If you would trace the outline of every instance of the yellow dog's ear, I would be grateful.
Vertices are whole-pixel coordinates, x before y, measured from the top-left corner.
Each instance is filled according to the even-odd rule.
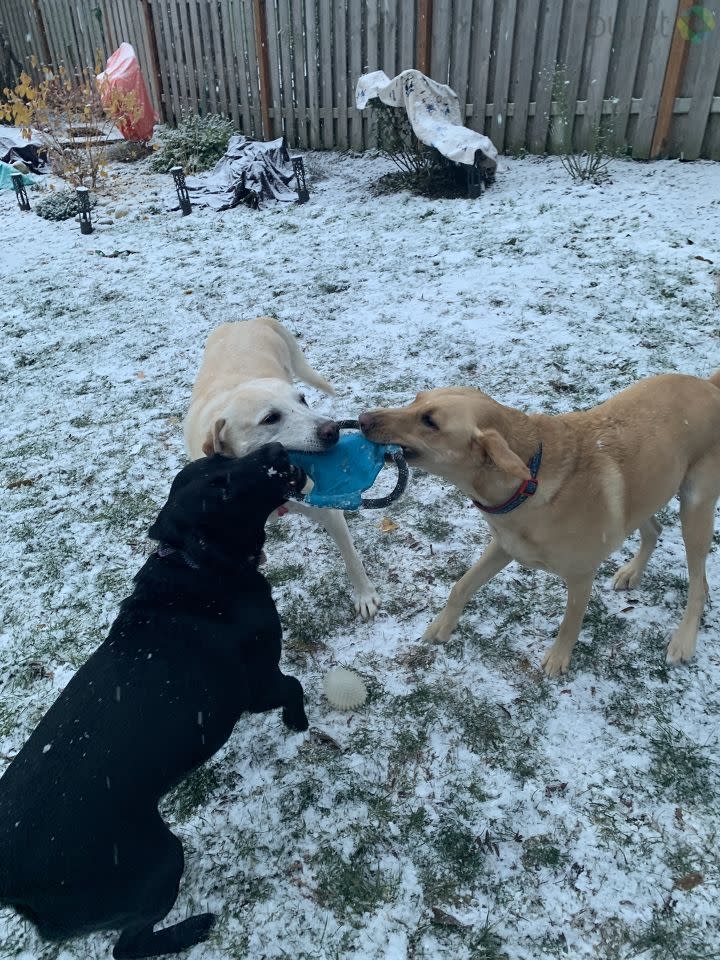
[[[474,448],[501,470],[521,480],[531,479],[531,474],[529,468],[511,449],[506,441],[499,432],[493,429],[483,430],[476,428],[473,433],[472,444]]]
[[[206,438],[202,446],[203,453],[207,456],[211,456],[215,453],[224,453],[224,442],[221,435],[226,425],[226,418],[220,418],[215,421],[212,429],[208,431]]]

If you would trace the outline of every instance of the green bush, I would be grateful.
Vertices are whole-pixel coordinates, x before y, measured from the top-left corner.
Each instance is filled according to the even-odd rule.
[[[226,151],[229,140],[234,131],[232,121],[218,115],[210,114],[204,117],[194,116],[185,116],[176,128],[167,128],[159,134],[160,145],[151,162],[152,168],[158,172],[167,173],[174,165],[181,165],[187,173],[194,173],[208,169],[214,165]]]
[[[52,193],[35,203],[33,207],[38,216],[51,221],[60,221],[72,218],[77,215],[79,211],[77,197],[74,190],[66,190]],[[97,203],[97,197],[90,195],[90,206],[94,207]]]

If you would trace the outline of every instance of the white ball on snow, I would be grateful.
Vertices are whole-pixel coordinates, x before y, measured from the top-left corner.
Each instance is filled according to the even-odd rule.
[[[353,671],[343,668],[333,668],[325,676],[323,683],[325,694],[330,704],[337,709],[347,711],[352,710],[362,705],[367,697],[367,688],[361,677]]]

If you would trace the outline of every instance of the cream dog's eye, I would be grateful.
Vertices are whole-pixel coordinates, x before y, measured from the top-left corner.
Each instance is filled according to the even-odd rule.
[[[430,428],[435,430],[439,429],[437,424],[429,413],[425,413],[421,418],[421,422],[426,426]]]
[[[278,411],[271,411],[261,422],[261,424],[266,425],[271,425],[276,423],[281,420],[282,416]]]

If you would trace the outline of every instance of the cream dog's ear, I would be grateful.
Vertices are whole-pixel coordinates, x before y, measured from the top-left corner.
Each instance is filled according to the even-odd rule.
[[[224,453],[224,442],[222,438],[222,432],[226,425],[226,418],[220,418],[215,421],[212,430],[208,431],[206,438],[202,446],[203,453],[207,456],[211,456],[215,453]]]
[[[475,428],[472,439],[472,446],[486,458],[503,471],[521,480],[530,479],[531,475],[529,468],[511,449],[500,433],[494,429],[482,430]]]

